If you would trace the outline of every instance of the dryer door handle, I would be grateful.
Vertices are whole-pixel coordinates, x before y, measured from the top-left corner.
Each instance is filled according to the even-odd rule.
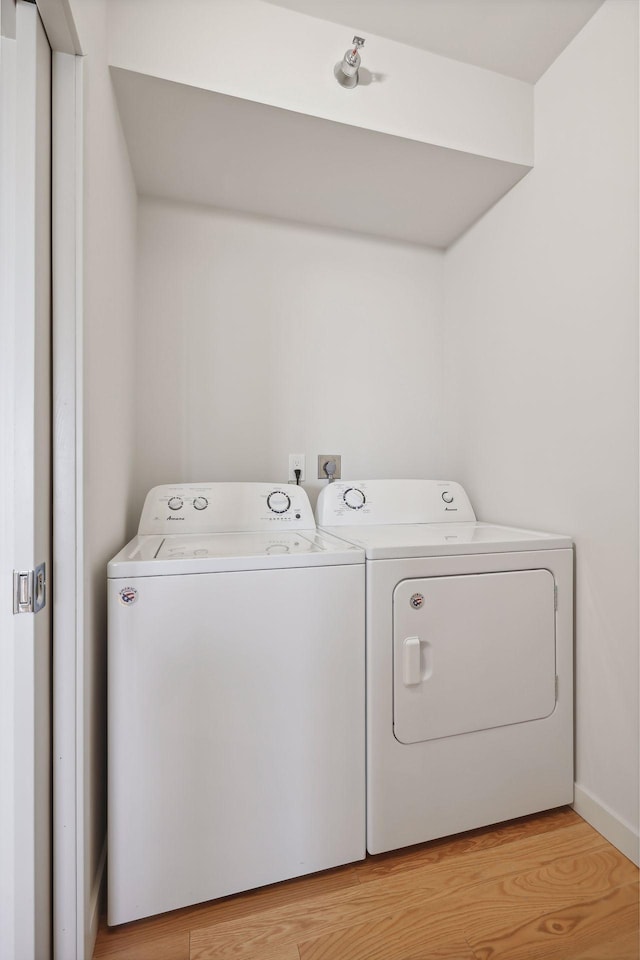
[[[420,683],[422,679],[421,662],[421,652],[420,639],[417,637],[409,637],[404,640],[403,647],[403,683],[408,686]]]

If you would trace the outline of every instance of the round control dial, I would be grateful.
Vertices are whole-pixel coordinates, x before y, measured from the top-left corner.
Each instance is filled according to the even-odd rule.
[[[443,501],[447,504],[449,504],[453,502],[454,498],[453,494],[447,491],[444,491],[441,495]]]
[[[278,514],[285,514],[290,507],[291,503],[289,496],[281,490],[275,490],[267,496],[267,505],[272,512]]]
[[[349,488],[344,491],[343,498],[344,502],[349,509],[356,510],[360,509],[366,504],[366,497],[363,491],[358,488]]]
[[[203,510],[207,508],[208,502],[207,498],[201,496],[194,498],[193,503],[193,507],[197,510]]]
[[[183,505],[183,501],[181,497],[177,497],[173,496],[168,501],[168,506],[172,511],[176,511],[181,509]]]

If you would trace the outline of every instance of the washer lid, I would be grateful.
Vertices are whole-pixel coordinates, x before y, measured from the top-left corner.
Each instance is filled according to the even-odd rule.
[[[265,533],[259,532],[225,533],[202,535],[137,536],[108,565],[109,578],[121,577],[175,575],[219,572],[364,563],[363,551],[346,541],[312,530]]]
[[[365,550],[367,559],[397,559],[466,554],[508,552],[519,550],[541,550],[572,547],[571,538],[564,535],[541,532],[477,522],[456,522],[452,523],[395,524],[328,527],[321,530],[344,539]]]

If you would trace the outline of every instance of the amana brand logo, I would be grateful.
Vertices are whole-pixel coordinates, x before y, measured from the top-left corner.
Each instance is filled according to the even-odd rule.
[[[424,597],[421,593],[416,593],[411,596],[410,601],[411,606],[415,609],[418,609],[422,607],[424,603]]]
[[[138,591],[133,587],[129,586],[122,588],[119,592],[120,602],[124,605],[130,605],[136,602],[138,598]]]

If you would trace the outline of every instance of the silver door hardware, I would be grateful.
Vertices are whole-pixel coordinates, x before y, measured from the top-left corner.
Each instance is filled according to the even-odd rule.
[[[37,613],[46,605],[46,564],[42,563],[33,570],[25,571],[14,571],[13,576],[13,613]]]

